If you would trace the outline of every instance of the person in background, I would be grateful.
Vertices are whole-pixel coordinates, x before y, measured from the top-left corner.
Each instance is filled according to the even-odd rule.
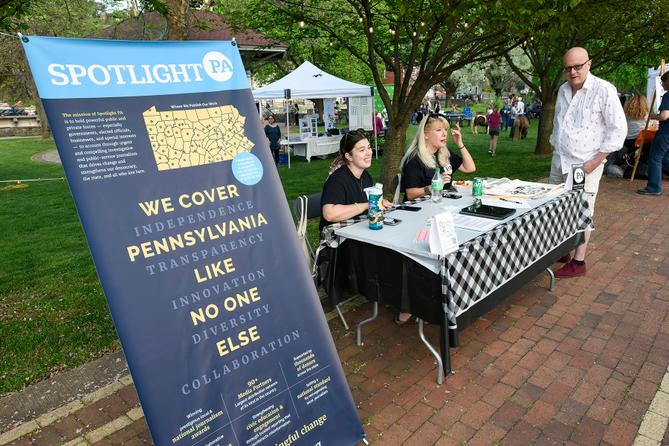
[[[422,121],[412,142],[400,163],[400,169],[402,173],[402,181],[401,190],[405,191],[405,196],[408,201],[431,194],[431,182],[436,169],[439,168],[444,179],[445,189],[451,188],[451,181],[452,173],[459,170],[464,173],[474,172],[476,168],[473,158],[463,143],[459,125],[456,124],[456,128],[450,129],[454,142],[460,152],[460,156],[450,152],[446,145],[449,129],[448,120],[441,116],[429,113]]]
[[[514,123],[517,116],[518,112],[515,101],[512,101],[508,116],[508,123],[510,130],[509,138],[513,140],[514,127]]]
[[[595,202],[601,177],[604,169],[604,162],[609,153],[616,151],[622,146],[627,130],[624,113],[614,86],[590,73],[591,60],[586,50],[580,47],[574,47],[567,51],[563,58],[563,71],[567,80],[558,90],[555,114],[550,142],[554,149],[549,180],[550,184],[571,183],[572,166],[581,164],[585,173],[584,191],[591,211],[594,215]],[[584,242],[576,248],[574,254],[568,254],[559,260],[566,264],[554,273],[557,278],[568,278],[586,275],[585,257],[591,231],[587,229],[584,233]]]
[[[381,113],[381,117],[383,125],[383,129],[384,128],[387,126],[388,122],[388,114],[386,108],[384,108]]]
[[[634,95],[624,102],[625,104],[623,108],[627,124],[627,134],[625,138],[624,146],[635,151],[635,142],[640,133],[645,127],[649,109],[648,108],[646,97],[641,95]]]
[[[604,171],[607,176],[615,178],[622,178],[624,175],[624,166],[626,166],[626,158],[633,154],[636,149],[635,145],[636,140],[640,133],[645,127],[648,114],[648,106],[645,96],[635,95],[625,101],[623,108],[627,124],[627,134],[625,140],[621,149],[608,155],[605,166]]]
[[[488,115],[487,120],[488,129],[488,133],[490,137],[490,144],[488,153],[490,153],[492,157],[496,156],[496,147],[500,132],[502,117],[501,113],[503,111],[500,107],[499,111],[494,111]]]
[[[490,100],[487,107],[486,112],[486,118],[491,114],[494,112],[494,102],[491,100]]]
[[[635,142],[641,131],[645,128],[648,112],[648,106],[645,96],[635,95],[625,101],[623,108],[627,124],[627,134],[625,140],[621,149],[608,155],[605,166],[604,171],[607,176],[615,178],[622,178],[624,175],[624,168],[619,166],[626,166],[626,158],[636,151]]]
[[[374,122],[373,135],[374,137],[378,137],[384,126],[383,125],[383,121],[380,115],[378,113],[373,116]]]
[[[435,99],[434,113],[439,114],[441,110],[440,101]]]
[[[294,116],[295,126],[299,127],[299,107],[297,103],[293,103],[293,108]]]
[[[364,213],[368,210],[368,200],[364,189],[374,185],[373,179],[366,169],[371,166],[372,158],[372,148],[364,130],[354,130],[348,132],[342,137],[338,154],[331,166],[329,175],[323,187],[321,198],[322,214],[320,224],[320,229],[330,224],[350,219]],[[392,207],[392,203],[384,199],[382,204],[387,208]]]
[[[269,142],[269,146],[271,151],[274,158],[275,164],[279,165],[279,155],[281,146],[280,143],[281,135],[281,131],[278,125],[276,124],[274,115],[270,115],[267,119],[267,123],[264,128],[265,134]]]
[[[669,94],[666,93],[669,91],[669,71],[661,76],[662,87],[665,91],[662,97],[659,108],[659,114],[656,116],[659,121],[659,127],[652,141],[648,165],[648,181],[646,187],[636,192],[643,195],[654,195],[659,196],[662,192],[662,167],[669,169]]]
[[[501,130],[506,131],[509,127],[509,116],[511,108],[511,101],[508,97],[504,101],[504,105],[501,110],[502,120]]]
[[[522,99],[523,98],[519,96],[517,102],[516,101],[517,116],[521,116],[525,115],[525,104]]]
[[[458,111],[457,105],[453,102],[451,106],[451,113],[457,113]]]

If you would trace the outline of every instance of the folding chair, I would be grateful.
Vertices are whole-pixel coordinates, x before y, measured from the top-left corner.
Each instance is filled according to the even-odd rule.
[[[469,107],[465,107],[463,110],[462,120],[465,121],[470,121],[470,124],[473,119],[474,119],[474,115],[472,109]]]
[[[307,236],[307,220],[322,216],[321,199],[321,193],[300,196],[294,200],[292,208],[296,223],[297,234],[303,249],[307,263],[311,270],[312,277],[316,286],[318,281],[317,260],[316,253],[310,243]],[[341,306],[358,296],[354,296],[337,304],[335,308],[346,330],[350,329],[344,317]]]
[[[309,241],[307,234],[307,222],[309,219],[316,218],[321,216],[321,192],[309,195],[304,195],[297,197],[294,201],[292,206],[293,212],[296,222],[296,226],[297,234],[307,262],[307,266],[312,270],[312,278],[316,279],[315,258],[315,252]]]

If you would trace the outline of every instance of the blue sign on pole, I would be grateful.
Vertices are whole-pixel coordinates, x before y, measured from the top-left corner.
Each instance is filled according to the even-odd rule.
[[[99,276],[155,445],[354,445],[363,438],[364,434],[311,278],[301,252],[276,169],[259,121],[239,53],[233,42],[139,42],[21,37],[56,143]]]

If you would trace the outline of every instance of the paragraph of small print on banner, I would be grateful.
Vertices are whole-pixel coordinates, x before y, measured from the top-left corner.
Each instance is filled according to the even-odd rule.
[[[234,42],[141,42],[23,37],[23,45],[47,115],[105,295],[155,444],[184,446],[191,445],[355,445],[364,436],[312,279],[304,263],[282,187],[259,121],[239,52]]]

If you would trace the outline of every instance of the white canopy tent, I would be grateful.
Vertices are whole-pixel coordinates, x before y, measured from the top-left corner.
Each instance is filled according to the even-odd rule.
[[[337,77],[326,72],[306,60],[296,69],[279,80],[253,91],[253,95],[256,100],[279,99],[330,99],[340,97],[373,97],[373,88],[369,86],[355,83]],[[290,130],[289,104],[286,100],[286,117],[288,134]],[[290,150],[287,157],[290,168]]]
[[[325,72],[308,61],[305,61],[296,69],[279,80],[253,91],[254,99],[284,99],[286,90],[290,90],[290,99],[330,98],[347,97],[372,96],[371,87],[347,81]]]

